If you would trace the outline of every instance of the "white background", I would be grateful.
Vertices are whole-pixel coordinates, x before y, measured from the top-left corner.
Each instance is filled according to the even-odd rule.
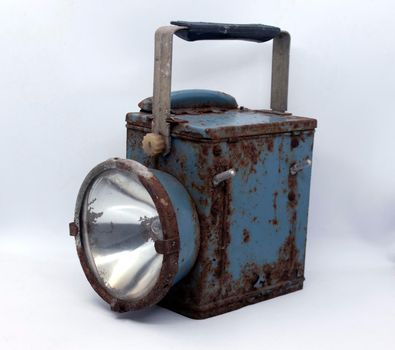
[[[1,154],[0,235],[0,349],[148,349],[152,348],[195,349],[393,349],[395,342],[395,141],[395,117],[392,108],[395,98],[395,51],[394,28],[395,8],[390,1],[251,1],[184,1],[0,0],[0,150]],[[174,19],[237,23],[263,23],[279,26],[292,34],[289,109],[296,115],[312,116],[318,119],[314,156],[305,281],[304,290],[204,321],[194,321],[157,307],[142,312],[118,315],[109,311],[108,306],[94,293],[82,273],[67,226],[72,218],[77,191],[85,175],[95,164],[112,156],[125,156],[125,112],[137,110],[137,102],[152,94],[153,34],[155,29]],[[223,90],[235,96],[240,104],[249,107],[269,107],[271,43],[207,42],[189,43],[175,39],[173,89],[204,88]]]

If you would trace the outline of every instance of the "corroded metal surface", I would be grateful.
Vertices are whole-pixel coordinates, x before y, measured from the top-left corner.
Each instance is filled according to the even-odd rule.
[[[245,108],[227,111],[221,114],[211,113],[198,114],[200,113],[178,115],[173,118],[172,136],[200,142],[213,142],[223,140],[238,140],[241,138],[255,137],[263,135],[296,131],[311,130],[317,127],[317,123],[315,119],[275,113],[257,110],[251,110]],[[127,124],[131,127],[143,127],[147,133],[150,129],[150,123],[146,123],[152,118],[151,114],[145,113],[128,113],[126,117]]]
[[[152,101],[143,101],[141,106],[145,112],[127,114],[127,158],[138,162],[130,168],[128,161],[113,159],[110,165],[137,172],[140,180],[152,197],[160,217],[163,230],[163,240],[155,242],[156,251],[164,254],[163,268],[156,288],[146,298],[133,303],[113,298],[98,282],[88,267],[79,232],[79,218],[83,196],[94,174],[89,174],[83,185],[78,198],[74,223],[70,227],[70,234],[76,237],[77,249],[85,274],[96,291],[117,311],[135,310],[161,301],[161,305],[193,318],[205,318],[239,308],[243,306],[301,289],[303,285],[305,252],[313,138],[317,124],[315,119],[294,116],[287,111],[290,35],[277,27],[179,22],[183,27],[170,26],[159,28],[156,33],[155,48],[154,88]],[[170,101],[173,34],[177,32],[178,36],[186,40],[215,39],[242,39],[262,42],[274,38],[273,51],[271,111],[251,110],[232,104],[226,108],[215,98],[215,105],[197,97],[196,91],[186,99],[181,99],[180,109],[172,108]],[[173,180],[161,179],[161,172],[173,175],[184,186],[188,193],[178,193],[180,197],[192,199],[196,206],[195,212],[192,200],[188,207],[193,214],[188,217],[192,224],[183,219],[182,206],[173,205],[165,188],[170,187]],[[154,141],[146,138],[146,156],[141,145],[145,133],[161,135],[166,147],[151,147]],[[186,255],[182,245],[189,240],[194,239],[194,246]],[[180,227],[195,229],[195,236],[181,235]],[[178,267],[192,256],[181,275]],[[191,267],[200,245],[195,265]],[[147,172],[142,164],[153,169]]]
[[[204,318],[232,310],[246,305],[301,289],[303,281],[310,175],[311,168],[304,169],[293,175],[290,171],[291,166],[306,159],[311,159],[315,120],[307,118],[283,117],[277,126],[269,125],[243,125],[243,120],[238,120],[233,127],[218,125],[218,120],[205,119],[205,127],[192,136],[187,124],[194,123],[186,116],[180,116],[181,119],[188,119],[188,123],[173,127],[172,152],[166,157],[155,160],[145,157],[137,143],[144,133],[149,130],[149,115],[141,113],[140,115],[128,116],[128,144],[127,157],[172,174],[185,186],[196,204],[201,228],[201,243],[197,262],[187,277],[171,288],[161,305],[193,318]],[[214,187],[211,180],[215,175],[231,168],[235,169],[237,176]],[[238,113],[235,118],[243,118],[242,113]],[[257,135],[256,128],[262,133]]]

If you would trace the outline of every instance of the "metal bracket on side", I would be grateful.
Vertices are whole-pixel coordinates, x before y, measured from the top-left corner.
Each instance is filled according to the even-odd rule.
[[[307,158],[302,161],[295,163],[290,167],[290,173],[291,175],[295,175],[300,171],[311,166],[312,164],[312,163],[311,159]]]
[[[79,231],[78,227],[75,222],[70,222],[69,225],[69,232],[70,236],[76,237],[79,233]]]
[[[289,33],[285,31],[281,31],[279,35],[273,39],[272,69],[271,86],[271,100],[270,107],[273,111],[283,113],[287,110],[288,91],[289,69],[290,43],[291,38]]]
[[[152,132],[160,135],[164,138],[165,144],[165,148],[162,154],[167,155],[170,151],[171,144],[170,133],[170,125],[167,121],[167,118],[170,117],[170,109],[171,103],[170,99],[171,93],[172,57],[173,45],[173,33],[186,27],[176,26],[172,26],[164,26],[157,29],[155,33],[155,51],[154,74],[153,100],[152,113],[153,115]]]

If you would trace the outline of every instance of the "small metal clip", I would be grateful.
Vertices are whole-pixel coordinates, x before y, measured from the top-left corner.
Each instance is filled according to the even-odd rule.
[[[216,186],[220,184],[220,183],[233,177],[237,174],[236,173],[235,169],[232,168],[225,171],[215,175],[213,178],[213,182],[214,186]]]
[[[78,235],[79,231],[78,226],[74,223],[76,222],[72,222],[70,223],[69,224],[69,230],[70,236],[74,236],[74,237]]]
[[[169,255],[169,254],[178,253],[180,249],[180,242],[178,238],[171,238],[173,239],[161,240],[156,240],[154,245],[155,249],[158,254]]]
[[[290,168],[290,173],[291,175],[295,175],[300,171],[303,169],[308,167],[311,166],[312,162],[309,158],[308,158],[304,160],[293,164]]]

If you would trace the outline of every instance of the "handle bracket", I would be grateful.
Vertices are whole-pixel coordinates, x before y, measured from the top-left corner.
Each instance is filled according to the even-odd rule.
[[[274,111],[283,113],[287,111],[288,91],[289,69],[290,43],[291,38],[289,33],[285,31],[281,31],[279,35],[273,39],[272,67],[271,88],[271,97],[270,108]]]
[[[172,65],[173,34],[179,30],[184,29],[184,27],[176,26],[165,26],[157,29],[155,33],[155,50],[154,73],[153,104],[152,108],[153,118],[152,132],[161,135],[164,139],[166,145],[162,155],[167,155],[170,151],[170,146],[171,142],[170,137],[170,125],[167,121],[167,118],[170,117],[170,101],[171,87]]]
[[[271,101],[270,106],[273,112],[284,113],[287,109],[290,41],[290,36],[288,32],[282,31],[278,28],[269,26],[259,25],[235,25],[204,23],[195,23],[195,34],[188,33],[191,29],[187,26],[174,25],[161,27],[156,30],[155,35],[155,48],[153,102],[152,109],[153,119],[152,132],[163,137],[165,145],[161,155],[166,155],[170,152],[171,144],[169,119],[171,106],[171,86],[172,66],[173,36],[175,33],[182,38],[188,41],[214,39],[234,39],[261,42],[267,41],[273,39],[272,77],[271,82]],[[191,22],[172,22],[172,23],[189,25],[192,29]],[[196,25],[200,26],[197,32],[199,38],[196,38]],[[204,30],[202,34],[202,27]]]

